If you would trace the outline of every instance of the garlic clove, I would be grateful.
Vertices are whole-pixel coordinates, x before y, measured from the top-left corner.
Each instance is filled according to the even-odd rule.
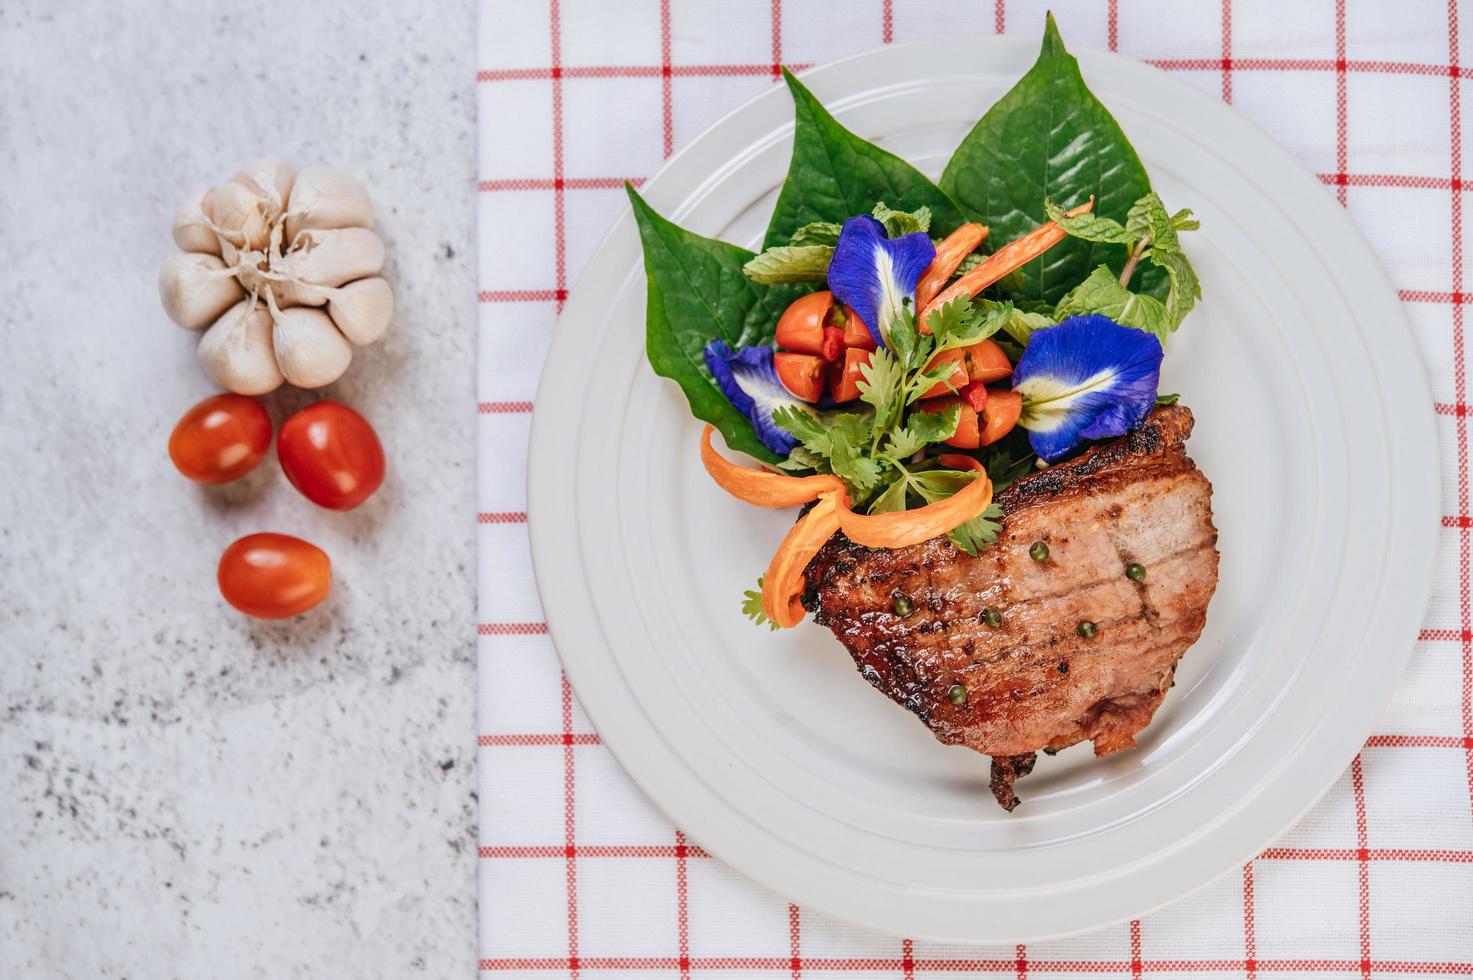
[[[244,291],[220,258],[210,254],[186,252],[173,254],[162,265],[159,275],[159,292],[165,311],[174,322],[187,329],[198,330],[208,325],[244,296]]]
[[[244,184],[248,182],[265,191],[271,201],[270,216],[273,220],[284,211],[292,190],[295,177],[295,170],[284,162],[269,158],[262,158],[249,162],[230,179]]]
[[[352,227],[372,228],[373,222],[373,209],[366,191],[352,175],[336,167],[320,164],[307,167],[298,174],[293,186],[286,215],[286,234],[289,241],[294,240],[299,232],[306,229],[332,229]]]
[[[331,290],[327,287],[316,286],[293,279],[271,282],[268,287],[279,307],[288,307],[307,306],[320,307],[328,302]]]
[[[307,230],[292,240],[290,249],[279,264],[280,271],[288,277],[311,285],[338,286],[353,280],[374,275],[381,269],[385,259],[384,244],[373,231],[362,227],[349,227],[337,229]]]
[[[394,300],[392,289],[386,279],[375,277],[356,280],[330,292],[326,312],[350,342],[361,347],[379,340],[387,329],[393,316]]]
[[[172,236],[177,245],[186,252],[221,254],[220,242],[203,210],[203,202],[210,192],[210,188],[201,188],[187,195],[176,208],[172,224]]]
[[[235,393],[247,395],[259,395],[272,391],[281,385],[284,377],[277,364],[273,345],[271,316],[267,309],[249,300],[244,300],[232,307],[206,331],[198,346],[198,358],[206,374],[219,385]]]
[[[203,203],[203,212],[212,222],[220,237],[238,248],[263,249],[269,240],[271,220],[271,206],[268,193],[253,180],[247,178],[231,180],[213,189]]]
[[[343,375],[352,361],[352,348],[325,312],[311,307],[296,307],[273,310],[273,342],[277,364],[288,382],[301,388],[317,388],[331,383]]]

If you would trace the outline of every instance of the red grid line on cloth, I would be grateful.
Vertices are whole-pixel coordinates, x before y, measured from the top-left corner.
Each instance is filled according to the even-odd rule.
[[[1473,748],[1473,736],[1383,735],[1375,735],[1366,741],[1366,748]]]
[[[915,976],[914,945],[912,940],[905,938],[902,942],[902,952],[901,967],[903,980],[914,980]]]
[[[677,835],[681,843],[674,845],[575,845],[571,852],[579,858],[617,859],[628,858],[636,859],[653,858],[676,859],[681,862],[689,858],[710,858],[710,854],[697,846],[684,843],[683,835]],[[544,845],[540,846],[483,846],[479,848],[479,856],[488,859],[562,859],[569,856],[569,849],[565,846]]]
[[[691,971],[748,970],[783,972],[798,977],[803,969],[817,972],[904,971],[905,958],[816,958],[723,956],[689,958]],[[1241,959],[1129,959],[1125,960],[1032,960],[1027,964],[1032,971],[1066,973],[1118,973],[1138,976],[1161,972],[1246,973],[1248,962]],[[676,956],[484,958],[479,961],[480,971],[568,971],[574,969],[618,971],[676,971],[681,965]],[[1259,973],[1298,973],[1309,972],[1361,974],[1368,964],[1358,959],[1303,959],[1260,959],[1253,963]],[[1017,960],[1013,959],[920,958],[911,961],[915,972],[1016,974]],[[1373,973],[1473,976],[1473,964],[1465,962],[1388,959],[1368,961]]]
[[[1335,9],[1336,75],[1336,185],[1337,198],[1342,207],[1346,206],[1348,192],[1345,177],[1348,172],[1348,132],[1346,51],[1346,13],[1345,0],[1336,0]]]
[[[1107,9],[1107,48],[1112,52],[1118,51],[1118,0],[1108,0]]]
[[[1244,970],[1247,980],[1255,980],[1257,974],[1256,953],[1256,924],[1255,920],[1253,862],[1251,859],[1243,867],[1244,949]]]
[[[1219,70],[1267,72],[1339,72],[1389,74],[1400,75],[1469,77],[1473,70],[1454,63],[1448,64],[1395,61],[1345,59],[1343,66],[1334,59],[1305,59],[1261,58],[1231,59],[1231,63],[1225,66],[1222,59],[1200,58],[1159,58],[1141,60],[1145,63],[1167,71],[1208,71]]]
[[[893,0],[883,0],[882,5],[882,43],[888,45],[893,43]]]
[[[629,65],[608,64],[602,65],[530,68],[484,71],[477,72],[477,82],[523,81],[555,79],[594,79],[662,77],[666,68],[662,65]],[[758,64],[705,64],[669,65],[670,77],[736,77],[773,75],[774,65],[770,63]],[[794,63],[786,66],[795,71],[801,71],[811,66],[806,63]]]
[[[485,636],[518,636],[545,635],[549,632],[545,622],[495,622],[493,623],[482,623],[477,626],[478,635]]]
[[[643,185],[644,177],[594,177],[590,178],[543,179],[529,178],[479,181],[477,189],[481,192],[555,190],[597,190],[622,188],[626,182],[637,187]]]
[[[1465,744],[1465,766],[1470,804],[1473,807],[1473,617],[1470,613],[1469,554],[1469,528],[1462,527],[1459,534],[1462,677],[1461,711]],[[1450,180],[1460,180],[1462,171],[1461,126],[1461,84],[1458,70],[1460,44],[1457,0],[1448,0],[1449,63],[1452,67],[1449,80],[1450,153]],[[1450,195],[1451,232],[1452,294],[1460,299],[1463,291],[1462,224],[1462,196],[1454,190]],[[1455,400],[1459,406],[1467,403],[1465,373],[1464,318],[1462,303],[1455,303],[1452,312],[1453,323]],[[1467,415],[1460,415],[1456,428],[1459,476],[1458,481],[1458,505],[1460,515],[1469,513]]]
[[[1367,815],[1362,761],[1359,754],[1352,760],[1351,772],[1354,802],[1357,848],[1356,857],[1358,869],[1359,935],[1362,977],[1368,980],[1370,973],[1371,951],[1369,877]]]
[[[1397,862],[1424,862],[1466,864],[1473,863],[1473,851],[1461,850],[1432,850],[1303,848],[1268,848],[1254,860],[1326,861]],[[1251,875],[1247,875],[1245,870],[1245,889],[1251,890]]]
[[[1016,974],[1017,980],[1027,980],[1028,968],[1027,948],[1025,944],[1018,944],[1015,951],[1016,967]]]
[[[600,737],[595,733],[544,733],[540,734],[522,733],[481,735],[478,739],[478,745],[484,747],[512,746],[521,747],[566,745],[602,745]]]
[[[478,517],[478,524],[490,524],[494,525],[513,524],[524,524],[528,521],[526,512],[479,512]]]
[[[558,308],[561,312],[561,305],[567,296],[567,290],[561,287],[556,289],[492,290],[483,290],[478,293],[478,300],[482,303],[511,302],[555,302],[559,304]]]
[[[529,401],[488,401],[478,403],[478,414],[515,414],[530,413],[533,409],[533,403]]]
[[[1231,38],[1232,40],[1232,24],[1230,0],[1223,0],[1221,11],[1221,51],[1220,68],[1222,75],[1221,91],[1223,102],[1232,104],[1232,72],[1233,68]]]
[[[662,111],[662,123],[663,157],[668,158],[673,151],[673,85],[671,49],[672,45],[671,28],[671,9],[670,0],[660,0]]]
[[[1141,926],[1140,919],[1130,921],[1130,961],[1129,966],[1132,977],[1136,980],[1141,976],[1143,971]]]
[[[699,848],[688,846],[683,832],[677,829],[675,833],[676,839],[673,856],[676,862],[677,898],[677,946],[679,955],[680,973],[682,980],[688,980],[690,973],[688,862],[689,856],[709,856]]]

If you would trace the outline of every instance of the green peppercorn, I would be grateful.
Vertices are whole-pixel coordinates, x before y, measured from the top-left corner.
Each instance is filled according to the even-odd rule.
[[[1076,629],[1077,633],[1082,637],[1088,639],[1096,635],[1097,630],[1096,623],[1086,620],[1080,622]]]
[[[1036,541],[1030,547],[1029,554],[1032,559],[1038,562],[1043,562],[1048,560],[1050,552],[1047,544],[1042,541]]]
[[[893,599],[893,611],[895,615],[903,618],[909,616],[914,610],[914,606],[910,598],[906,595],[897,593]]]
[[[982,611],[981,618],[985,625],[991,628],[996,628],[1000,626],[1001,622],[1001,617],[998,611],[994,609],[989,608]]]
[[[1137,563],[1131,563],[1126,566],[1125,572],[1127,577],[1137,582],[1143,582],[1146,576],[1146,570],[1144,566]]]
[[[954,704],[962,704],[966,699],[967,693],[965,687],[959,684],[954,684],[949,689],[947,693],[948,699]]]

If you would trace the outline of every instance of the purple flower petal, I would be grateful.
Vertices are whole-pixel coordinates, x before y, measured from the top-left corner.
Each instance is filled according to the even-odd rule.
[[[927,233],[917,232],[889,240],[882,223],[867,214],[847,219],[844,224],[828,270],[828,283],[833,294],[860,317],[877,345],[883,348],[892,322],[908,302],[913,307],[916,283],[935,258],[935,248]]]
[[[1030,444],[1042,458],[1051,462],[1065,456],[1085,440],[1117,437],[1140,425],[1155,403],[1163,354],[1159,339],[1146,332],[1121,326],[1101,314],[1071,317],[1058,325],[1035,331],[1013,372],[1013,388],[1023,396],[1023,410],[1019,424],[1029,430]]]
[[[703,350],[705,361],[722,392],[732,404],[750,420],[760,442],[773,452],[785,457],[796,445],[798,440],[773,422],[773,412],[784,406],[804,407],[802,402],[790,393],[778,378],[773,361],[774,349],[767,345],[746,347],[734,352],[724,340],[716,339],[709,342]]]

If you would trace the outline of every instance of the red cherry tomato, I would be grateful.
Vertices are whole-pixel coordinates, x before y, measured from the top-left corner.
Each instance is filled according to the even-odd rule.
[[[991,383],[1008,377],[1012,371],[1012,365],[1003,349],[994,340],[988,339],[962,349],[965,355],[966,366],[970,379],[975,382]]]
[[[990,445],[1007,435],[1020,419],[1022,408],[1022,395],[1017,391],[1002,389],[994,389],[989,392],[983,411],[983,424],[980,441],[982,445]]]
[[[270,446],[272,426],[265,410],[256,399],[236,394],[222,394],[205,399],[188,410],[176,425],[169,439],[168,452],[174,464],[181,474],[193,481],[208,484],[225,483],[242,477],[260,463]]]
[[[359,505],[379,487],[385,475],[385,459],[381,445],[371,425],[359,413],[340,403],[324,399],[300,411],[284,421],[278,435],[277,450],[284,472],[292,484],[307,498],[322,507],[335,510],[349,510]]]
[[[825,289],[798,298],[786,309],[780,318],[775,333],[775,342],[783,350],[802,354],[819,355],[823,353],[823,331],[834,303],[833,294]]]
[[[821,397],[823,393],[825,370],[825,361],[816,356],[779,352],[774,355],[774,367],[779,379],[787,390],[799,399],[815,404]]]
[[[855,347],[849,347],[844,353],[844,361],[835,363],[831,379],[830,393],[835,402],[847,402],[859,397],[858,383],[863,377],[860,367],[870,361],[870,351]]]
[[[843,338],[846,346],[871,351],[877,350],[877,346],[867,327],[862,319],[847,307],[843,307],[835,319],[842,315]]]
[[[957,406],[959,410],[959,419],[956,431],[950,438],[944,440],[947,445],[963,449],[977,449],[982,443],[978,412],[967,401],[955,395],[944,398],[926,400],[917,406],[921,411],[937,413],[943,412],[953,406]]]
[[[979,414],[984,411],[989,392],[983,382],[971,382],[959,391],[960,396],[970,404]]]
[[[292,536],[273,533],[256,533],[240,538],[225,550],[218,565],[217,580],[221,594],[230,605],[251,616],[264,619],[287,618],[305,612],[323,600],[331,589],[331,563],[325,552],[308,542]]]

